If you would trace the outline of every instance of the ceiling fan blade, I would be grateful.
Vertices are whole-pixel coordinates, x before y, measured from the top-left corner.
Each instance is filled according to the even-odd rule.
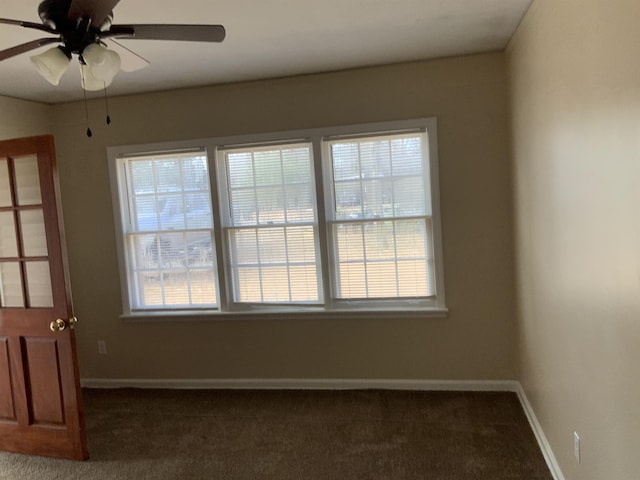
[[[121,71],[130,72],[140,70],[150,65],[150,62],[125,46],[112,39],[104,39],[105,42],[110,49],[116,51],[120,57],[121,61]]]
[[[102,36],[127,39],[162,40],[207,42],[222,42],[226,35],[225,28],[221,25],[186,25],[164,24],[141,24],[137,25],[114,25]]]
[[[47,25],[29,22],[17,20],[8,19],[0,18],[0,24],[4,24],[13,25],[44,31],[48,33],[52,33],[53,34],[57,32]]]
[[[72,0],[69,9],[68,18],[72,20],[76,20],[80,18],[91,18],[91,25],[98,28],[102,25],[114,8],[119,2],[119,0]]]
[[[10,58],[15,56],[38,48],[49,44],[61,42],[59,38],[43,38],[36,40],[32,41],[19,45],[13,47],[2,51],[0,51],[0,61]]]

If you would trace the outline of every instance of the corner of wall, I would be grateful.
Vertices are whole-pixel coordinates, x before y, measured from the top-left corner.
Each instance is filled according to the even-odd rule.
[[[52,134],[53,126],[52,106],[46,104],[13,98],[0,96],[0,110],[3,114],[0,118],[0,139],[8,139],[39,135]]]

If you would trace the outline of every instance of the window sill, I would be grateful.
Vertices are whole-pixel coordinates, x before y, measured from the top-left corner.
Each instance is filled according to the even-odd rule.
[[[384,309],[379,308],[375,309],[330,309],[286,310],[282,309],[266,310],[250,310],[223,312],[214,310],[194,311],[141,312],[129,313],[120,315],[121,319],[128,323],[176,322],[190,321],[201,322],[235,320],[241,321],[248,320],[284,320],[295,319],[306,320],[343,318],[348,319],[385,319],[430,318],[446,318],[448,314],[448,308],[392,308]]]

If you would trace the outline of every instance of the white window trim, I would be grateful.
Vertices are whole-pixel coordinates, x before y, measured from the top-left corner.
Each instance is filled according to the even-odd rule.
[[[250,135],[241,135],[182,141],[108,147],[107,152],[112,194],[117,250],[122,296],[122,318],[129,321],[171,321],[180,320],[203,321],[228,319],[331,318],[341,317],[358,318],[412,318],[445,317],[448,311],[445,300],[440,207],[437,122],[435,117],[408,120],[371,123]],[[430,189],[432,209],[433,240],[436,294],[433,301],[399,299],[387,300],[332,301],[331,276],[334,268],[331,264],[326,213],[331,203],[328,193],[328,186],[324,186],[323,140],[407,132],[413,131],[427,131],[428,143]],[[294,305],[285,307],[276,305],[240,305],[231,303],[229,294],[232,282],[228,274],[226,243],[223,238],[224,230],[220,208],[222,191],[218,186],[219,168],[218,151],[232,147],[246,147],[257,145],[308,142],[312,142],[320,247],[320,257],[323,264],[322,287],[325,303],[323,307]],[[213,209],[213,223],[218,275],[217,284],[219,310],[177,310],[131,311],[126,258],[124,247],[124,230],[121,205],[123,201],[121,194],[124,179],[119,173],[118,159],[123,156],[145,155],[160,152],[183,151],[203,148],[208,158],[211,194],[218,207]]]

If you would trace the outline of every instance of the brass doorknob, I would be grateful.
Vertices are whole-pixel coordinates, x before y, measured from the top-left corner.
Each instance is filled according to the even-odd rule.
[[[50,327],[51,331],[55,332],[59,332],[64,331],[67,325],[65,321],[61,319],[58,319],[50,323]]]
[[[73,316],[68,320],[69,328],[73,330],[78,322],[78,321],[77,317]]]

